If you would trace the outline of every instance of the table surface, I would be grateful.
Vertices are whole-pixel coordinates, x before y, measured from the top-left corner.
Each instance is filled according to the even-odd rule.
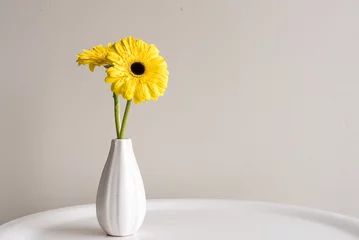
[[[202,240],[224,240],[229,239],[260,240],[359,240],[359,220],[336,214],[307,208],[256,202],[248,202],[228,200],[182,199],[149,200],[147,204],[147,214],[143,226],[137,234],[123,239],[128,240]],[[91,204],[58,209],[39,213],[27,216],[0,226],[0,240],[86,240],[117,239],[105,235],[99,226],[96,219],[95,206]]]

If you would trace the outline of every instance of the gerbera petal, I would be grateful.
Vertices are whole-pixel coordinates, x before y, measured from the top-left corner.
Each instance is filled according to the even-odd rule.
[[[113,64],[121,65],[123,61],[122,56],[117,53],[117,50],[110,50],[107,55],[107,59]]]
[[[114,77],[120,76],[121,72],[117,65],[116,65],[112,67],[111,67],[106,70],[106,73],[109,75],[107,76]]]
[[[152,55],[154,56],[159,54],[159,50],[157,48],[154,44],[150,44],[148,50],[147,54]]]
[[[116,80],[118,81],[112,83],[111,87],[111,91],[115,93],[119,92],[119,91],[121,87],[124,82],[125,81],[120,80]]]
[[[154,71],[154,74],[156,77],[157,78],[167,79],[168,77],[167,70],[161,70],[157,71]]]
[[[117,77],[111,77],[107,76],[105,79],[105,82],[108,83],[113,83],[119,80]]]
[[[121,39],[121,44],[123,51],[127,53],[127,54],[131,54],[132,50],[131,52],[132,47],[131,49],[131,45],[130,43],[131,39],[123,39],[122,41]]]
[[[157,99],[160,94],[160,93],[156,84],[148,83],[147,82],[147,86],[149,90],[149,94],[150,93],[152,99],[157,100]]]
[[[142,83],[140,84],[142,93],[145,100],[148,101],[151,99],[151,95],[149,89],[147,85],[147,83]]]
[[[165,60],[166,59],[160,56],[156,56],[152,58],[151,59],[151,64],[162,65],[160,64],[165,63],[164,66],[165,67],[167,67]]]
[[[96,65],[93,63],[89,63],[89,68],[91,72],[94,72],[94,69]]]
[[[136,89],[134,96],[134,99],[133,97],[135,104],[141,103],[140,102],[144,101],[143,96],[142,98],[141,91],[139,89]],[[137,88],[138,88],[139,84],[138,83]]]
[[[113,50],[115,50],[116,53],[119,54],[122,52],[123,52],[123,50],[120,42],[116,42],[114,45],[114,48],[111,48],[111,52]]]
[[[137,39],[136,44],[138,48],[139,52],[144,52],[148,46],[143,40],[138,40]]]
[[[119,90],[119,92],[125,99],[129,100],[133,98],[134,96],[135,91],[137,83],[135,83],[137,82],[132,80],[134,79],[127,79],[121,86]]]
[[[158,88],[161,93],[162,88],[163,90],[167,88],[167,80],[163,78],[157,78],[155,81],[155,83],[158,87]]]

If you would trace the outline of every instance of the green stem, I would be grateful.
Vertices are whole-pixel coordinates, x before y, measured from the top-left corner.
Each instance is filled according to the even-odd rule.
[[[121,127],[120,116],[120,102],[118,96],[114,93],[113,92],[114,104],[114,111],[115,119],[116,129],[117,139],[120,139],[120,131]]]
[[[127,101],[125,110],[122,122],[122,125],[120,133],[119,139],[123,139],[124,137],[124,135],[127,123],[128,117],[130,111],[132,100],[132,99]]]

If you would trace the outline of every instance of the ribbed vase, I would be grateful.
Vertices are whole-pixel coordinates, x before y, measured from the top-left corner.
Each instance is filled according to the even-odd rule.
[[[127,236],[132,235],[138,231],[142,224],[146,213],[146,200],[143,182],[133,149],[131,139],[114,139],[111,143],[111,148],[105,166],[103,170],[98,189],[96,201],[96,211],[98,221],[101,227],[108,235],[115,236]]]

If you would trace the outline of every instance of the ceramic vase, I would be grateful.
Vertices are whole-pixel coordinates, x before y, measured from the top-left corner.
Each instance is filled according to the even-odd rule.
[[[146,208],[146,202],[145,191],[141,175],[133,149],[131,139],[113,139],[111,145],[108,157],[102,173],[98,189],[96,201],[96,210],[98,222],[103,230],[110,236],[128,236],[132,235],[138,231],[142,224],[145,216]]]

